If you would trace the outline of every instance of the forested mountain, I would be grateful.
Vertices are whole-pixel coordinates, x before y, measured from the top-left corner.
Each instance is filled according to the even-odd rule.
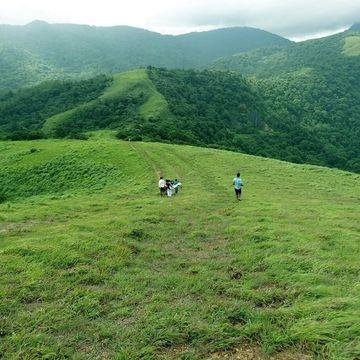
[[[331,37],[294,44],[282,49],[278,48],[259,50],[222,59],[214,63],[213,68],[238,72],[254,78],[260,91],[266,100],[270,118],[276,120],[270,125],[275,127],[292,128],[296,125],[311,132],[321,143],[327,144],[326,159],[329,165],[360,170],[360,32],[353,29]],[[313,142],[309,141],[302,151],[311,152],[319,151]]]
[[[25,26],[18,26],[0,25],[0,88],[17,88],[36,84],[41,81],[52,79],[62,79],[67,77],[84,78],[104,73],[113,73],[150,65],[173,68],[194,68],[204,66],[218,58],[253,49],[277,45],[288,45],[290,41],[281,37],[261,30],[250,28],[231,28],[177,36],[163,35],[145,30],[126,26],[106,27],[98,27],[82,25],[60,24],[49,24],[45,22],[36,21]]]
[[[360,31],[360,23],[356,23],[358,24],[354,24],[351,28],[351,30],[356,31]]]
[[[146,70],[139,70],[117,74],[111,78],[103,77],[77,82],[48,82],[33,88],[3,93],[0,98],[0,137],[14,140],[44,137],[65,137],[86,138],[86,132],[101,129],[115,129],[119,138],[126,139],[180,143],[223,148],[301,163],[309,163],[340,168],[360,172],[358,125],[356,118],[343,121],[349,109],[340,107],[333,117],[325,117],[323,110],[312,109],[310,99],[308,107],[299,100],[294,92],[281,87],[282,81],[269,83],[249,81],[239,74],[221,71],[169,70],[150,67]],[[297,83],[299,91],[305,91],[312,83],[312,76],[308,77]],[[323,116],[322,124],[317,118]]]

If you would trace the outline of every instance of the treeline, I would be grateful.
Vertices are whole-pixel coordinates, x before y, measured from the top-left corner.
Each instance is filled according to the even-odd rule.
[[[161,139],[177,141],[177,134],[189,134],[184,141],[197,144],[215,146],[262,156],[271,157],[299,163],[309,163],[337,167],[354,171],[360,171],[358,160],[359,138],[355,118],[351,120],[339,103],[334,105],[345,112],[335,114],[332,122],[325,123],[328,119],[321,106],[317,108],[311,105],[320,99],[327,100],[329,96],[328,84],[315,79],[311,76],[295,77],[298,81],[295,87],[288,84],[295,79],[285,77],[277,81],[249,82],[240,75],[227,72],[206,71],[202,72],[188,71],[170,71],[162,69],[148,68],[149,76],[168,102],[172,118],[162,122],[164,128],[171,130]],[[359,102],[354,101],[353,110]],[[321,115],[322,125],[318,122]],[[348,119],[346,124],[344,118]]]
[[[211,31],[174,36],[163,35],[149,31],[126,26],[104,27],[64,24],[48,24],[39,20],[25,26],[16,26],[0,25],[0,88],[16,88],[35,85],[42,81],[67,78],[78,79],[90,78],[103,73],[110,74],[133,69],[150,65],[171,68],[197,68],[206,66],[211,62],[218,58],[253,49],[275,45],[281,45],[285,46],[291,42],[286,39],[261,30],[249,28],[230,28]]]
[[[65,82],[61,81],[49,81],[35,87],[23,89],[16,91],[2,91],[0,94],[0,136],[3,139],[20,140],[26,140],[39,138],[43,137],[42,128],[46,120],[53,115],[64,112],[77,106],[95,99],[101,94],[111,81],[111,78],[104,76],[99,76],[93,79],[78,82],[70,81]]]

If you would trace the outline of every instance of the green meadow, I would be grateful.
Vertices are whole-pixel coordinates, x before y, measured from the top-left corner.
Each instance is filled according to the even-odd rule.
[[[347,360],[360,358],[360,272],[359,249],[360,175],[309,165],[299,165],[220,150],[152,143],[121,142],[104,132],[94,134],[88,141],[72,140],[43,140],[27,142],[0,142],[0,352],[3,359],[248,359],[244,354],[256,348],[256,358],[289,359],[320,359]],[[181,180],[184,186],[175,198],[162,198],[158,195],[157,182],[159,174]],[[231,180],[239,169],[245,184],[243,201],[236,202]]]

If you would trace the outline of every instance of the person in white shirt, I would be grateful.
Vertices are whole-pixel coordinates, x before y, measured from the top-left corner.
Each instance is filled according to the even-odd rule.
[[[164,177],[160,177],[159,184],[160,195],[163,196],[166,194],[166,183],[164,179],[162,178]]]

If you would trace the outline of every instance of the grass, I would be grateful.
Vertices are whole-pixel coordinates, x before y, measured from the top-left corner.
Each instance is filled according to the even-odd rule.
[[[140,92],[145,94],[147,98],[144,104],[140,107],[139,112],[145,119],[152,117],[160,116],[168,113],[168,104],[164,98],[156,89],[153,83],[148,77],[146,69],[140,69],[114,75],[114,81],[111,87],[109,87],[102,97],[104,99],[111,97],[131,94],[135,94]]]
[[[360,36],[353,35],[355,36],[350,36],[346,38],[345,37],[345,42],[343,50],[343,53],[347,56],[360,56]]]
[[[148,77],[146,69],[140,69],[113,75],[113,82],[98,99],[92,101],[81,105],[78,108],[91,106],[95,101],[111,99],[110,98],[133,95],[140,93],[145,94],[146,100],[138,110],[140,115],[146,120],[152,117],[163,116],[165,115],[170,116],[167,103],[163,96],[157,91],[154,85]],[[59,124],[64,121],[75,112],[77,108],[52,116],[45,121],[42,131],[50,137],[53,135],[53,129]]]
[[[265,355],[284,351],[307,354],[314,358],[353,359],[360,356],[359,211],[360,175],[312,166],[298,165],[223,151],[150,143],[130,143],[117,141],[103,132],[86,141],[66,140],[45,140],[30,142],[0,142],[0,200],[0,299],[0,351],[5,359],[21,358],[124,359],[204,359],[243,346],[259,346]],[[158,197],[157,173],[180,178],[184,186],[179,195],[171,199]],[[245,184],[243,202],[236,202],[231,185],[233,175],[240,168]]]

